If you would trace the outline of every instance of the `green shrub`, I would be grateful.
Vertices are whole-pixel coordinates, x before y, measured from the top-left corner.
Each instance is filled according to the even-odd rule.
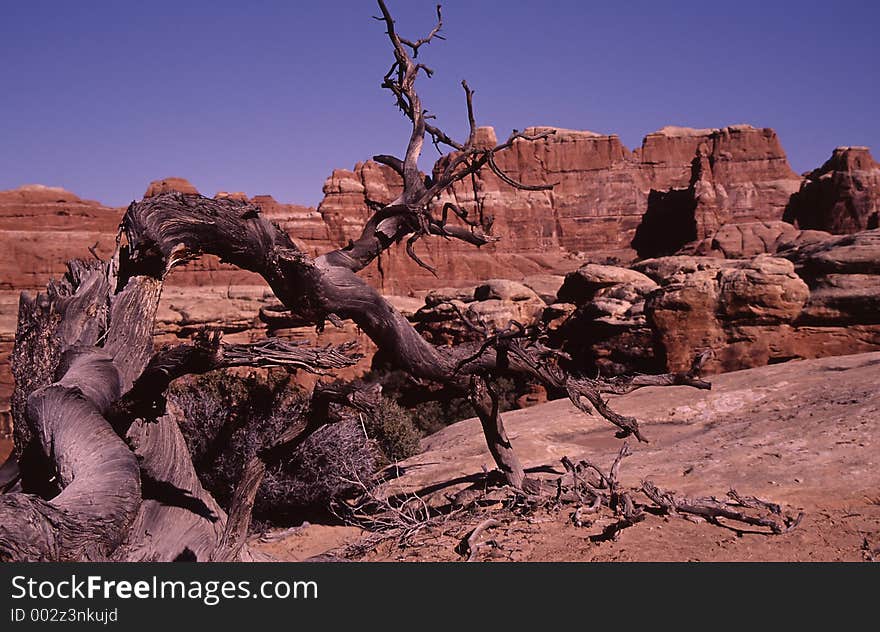
[[[389,398],[382,396],[375,415],[363,415],[362,418],[367,435],[374,440],[388,461],[393,462],[400,461],[416,454],[420,451],[420,441],[422,434],[416,426],[410,413]]]
[[[426,396],[425,391],[428,387],[413,382],[405,372],[397,370],[375,370],[365,377],[365,381],[381,383],[384,397],[396,403],[411,418],[413,426],[424,436],[432,434],[451,424],[475,416],[475,412],[465,397]],[[517,398],[528,391],[528,383],[520,378],[501,377],[495,381],[495,388],[500,398],[499,404],[501,413],[518,408]]]

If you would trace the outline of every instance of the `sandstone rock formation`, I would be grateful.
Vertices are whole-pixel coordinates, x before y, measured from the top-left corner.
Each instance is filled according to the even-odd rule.
[[[640,149],[630,152],[616,135],[557,129],[553,135],[534,143],[515,142],[512,148],[497,157],[498,166],[512,177],[528,184],[555,184],[553,191],[516,191],[486,169],[473,182],[459,183],[446,194],[502,240],[476,251],[464,245],[448,244],[438,249],[426,241],[420,246],[423,258],[439,269],[439,281],[407,259],[401,251],[393,252],[375,273],[375,284],[389,293],[404,294],[465,279],[479,280],[496,276],[520,278],[549,270],[560,274],[572,269],[572,261],[631,261],[635,255],[632,242],[644,220],[647,224],[641,235],[652,234],[643,255],[670,254],[689,241],[710,236],[723,222],[779,219],[790,195],[799,188],[801,178],[792,172],[774,131],[741,125],[718,129],[665,128],[646,137]],[[399,191],[398,176],[388,168],[368,160],[349,170],[335,170],[324,186],[325,196],[318,209],[341,242],[354,237],[372,202],[389,202]],[[479,128],[481,141],[493,145],[496,139],[493,128]],[[549,128],[529,128],[530,134]]]
[[[704,368],[709,374],[799,359],[880,350],[880,229],[837,238],[817,231],[779,230],[760,224],[739,234],[762,234],[758,226],[774,237],[753,250],[779,250],[779,255],[744,256],[751,247],[734,249],[741,258],[681,255],[644,260],[628,268],[588,263],[566,276],[552,304],[542,305],[528,288],[518,283],[495,280],[468,291],[452,288],[433,291],[426,296],[426,305],[414,315],[419,330],[435,344],[451,344],[482,337],[461,321],[460,312],[473,321],[481,318],[492,327],[504,328],[511,319],[527,324],[540,317],[549,326],[552,343],[569,354],[577,370],[613,374],[640,372],[687,371],[695,357],[708,349],[714,351]]]
[[[797,191],[801,180],[791,169],[775,133],[769,129],[757,130],[749,126],[740,125],[714,131],[705,137],[705,130],[693,130],[688,133],[675,128],[671,132],[679,142],[672,146],[680,152],[681,137],[698,139],[695,154],[691,163],[690,179],[686,187],[672,185],[667,191],[655,186],[650,196],[644,218],[634,238],[633,245],[640,257],[654,257],[672,254],[687,242],[709,237],[725,224],[779,219],[792,194]]]
[[[407,257],[402,246],[393,246],[377,263],[361,273],[386,294],[405,295],[422,292],[432,288],[469,284],[494,277],[517,278],[550,272],[563,273],[572,265],[565,252],[549,240],[542,240],[537,233],[544,228],[525,228],[530,220],[545,228],[553,223],[548,207],[535,208],[521,219],[523,235],[520,239],[486,215],[483,224],[502,239],[498,243],[477,248],[456,240],[440,243],[434,239],[423,240],[415,247],[421,258],[437,269],[437,278]],[[371,161],[356,164],[353,171],[336,169],[324,185],[325,196],[318,209],[336,241],[342,245],[358,235],[364,221],[371,215],[370,206],[376,202],[386,203],[393,200],[400,191],[400,178],[389,168]],[[518,194],[531,199],[535,192],[518,191],[509,194],[509,200],[515,200]],[[463,207],[478,217],[474,203],[464,201]],[[498,182],[496,187],[510,188]],[[487,200],[484,205],[487,209],[492,208]],[[527,199],[525,206],[534,206]],[[517,210],[522,212],[522,203]]]
[[[816,229],[838,234],[849,233],[876,228],[880,225],[880,165],[872,157],[867,147],[838,147],[827,162],[819,168],[807,174],[799,192],[793,195],[785,212],[785,219],[804,229]]]
[[[537,275],[531,275],[522,279],[522,284],[534,291],[545,303],[550,304],[557,302],[557,294],[564,281],[565,277],[561,275],[545,274],[539,274]]]
[[[50,278],[63,273],[66,260],[91,257],[89,247],[100,257],[109,256],[115,246],[117,228],[124,209],[108,207],[79,197],[60,188],[31,185],[8,191],[0,191],[0,242],[3,254],[0,258],[0,435],[9,427],[9,399],[13,386],[8,360],[14,340],[20,292],[41,290]],[[207,325],[221,328],[230,340],[250,341],[264,336],[266,325],[256,317],[268,300],[264,284],[259,277],[219,262],[216,258],[204,257],[175,271],[169,278],[164,291],[155,333],[158,344],[173,342]],[[325,251],[335,243],[321,217],[314,209],[276,202],[271,196],[258,196],[250,201],[257,201],[266,214],[297,236],[298,244],[312,254]],[[194,186],[182,178],[168,178],[148,184],[145,197],[169,191],[197,192]],[[292,331],[292,336],[314,339],[314,329]],[[336,332],[328,332],[321,340],[325,345]],[[244,194],[222,194],[228,197],[240,197]],[[348,339],[365,337],[353,334]]]
[[[558,301],[572,303],[580,305],[592,300],[602,291],[611,288],[625,286],[641,292],[649,292],[657,287],[656,283],[638,271],[614,266],[589,263],[566,275],[564,282],[557,293]]]
[[[781,254],[794,263],[797,273],[810,286],[810,296],[799,319],[804,325],[846,328],[850,337],[858,336],[865,326],[872,327],[873,335],[869,338],[877,345],[880,320],[880,228],[844,236],[830,236],[824,240],[800,246]]]
[[[721,257],[731,259],[749,258],[762,254],[772,254],[803,245],[820,241],[830,237],[830,233],[814,230],[800,230],[788,222],[780,221],[765,221],[761,222],[732,223],[721,226],[712,236],[686,245],[675,254]]]
[[[150,183],[143,197],[148,198],[169,192],[177,192],[187,194],[198,194],[199,192],[188,180],[177,177],[171,177],[154,181]]]
[[[576,307],[563,319],[559,318],[568,310],[560,306],[551,306],[543,319],[550,327],[555,344],[571,356],[576,366],[582,370],[598,370],[607,376],[633,372],[654,373],[663,366],[655,351],[654,332],[648,324],[644,312],[646,298],[659,287],[655,281],[638,271],[608,265],[588,264],[567,275],[558,293],[559,300]]]
[[[121,216],[120,210],[104,206],[97,202],[84,200],[64,189],[37,185],[30,185],[7,191],[0,191],[0,239],[3,254],[0,258],[0,290],[34,289],[45,285],[49,278],[63,270],[64,263],[69,259],[90,257],[88,248],[92,246],[101,257],[110,254],[115,244],[115,232]]]
[[[711,348],[714,352],[704,369],[708,372],[721,372],[786,361],[880,350],[880,229],[845,236],[760,224],[731,226],[729,234],[747,237],[724,248],[738,259],[722,258],[720,248],[711,251],[712,256],[681,255],[644,260],[627,269],[589,264],[568,275],[558,297],[572,307],[550,306],[543,312],[558,345],[568,352],[582,370],[600,370],[607,373],[686,371],[695,356]],[[716,235],[715,246],[726,241]],[[773,257],[762,251],[777,252]]]
[[[482,339],[484,334],[475,330],[461,319],[462,315],[478,327],[487,327],[490,331],[505,329],[513,320],[527,326],[539,320],[546,304],[533,290],[522,283],[503,279],[492,279],[473,288],[449,288],[431,291],[426,296],[425,305],[410,318],[416,323],[416,329],[428,340],[434,344],[459,344],[463,342]]]
[[[647,319],[657,338],[657,351],[668,366],[687,371],[696,355],[711,349],[715,353],[706,366],[707,371],[716,372],[740,369],[798,357],[794,350],[780,345],[779,336],[774,332],[790,327],[801,311],[809,296],[809,287],[794,273],[794,265],[785,259],[761,255],[750,260],[725,260],[714,258],[677,256],[648,260],[635,265],[637,269],[658,282],[660,288],[648,297],[644,308]]]
[[[70,259],[91,257],[88,248],[92,247],[99,256],[108,256],[115,245],[115,235],[121,212],[92,201],[84,200],[64,189],[39,185],[27,185],[14,190],[0,191],[0,289],[0,434],[11,427],[9,415],[9,400],[13,386],[8,360],[12,348],[17,321],[19,291],[43,287],[50,278],[63,270],[64,262]]]
[[[439,245],[436,240],[422,240],[416,247],[423,258],[438,268],[438,279],[413,263],[400,248],[393,248],[363,274],[386,293],[408,297],[419,306],[427,289],[468,287],[465,297],[445,292],[488,322],[504,327],[510,318],[526,321],[541,310],[554,329],[581,323],[581,341],[594,336],[599,341],[581,350],[580,357],[609,371],[646,370],[663,364],[648,342],[654,333],[641,310],[650,288],[628,286],[624,280],[557,299],[563,276],[585,263],[630,263],[638,251],[645,256],[671,253],[691,241],[680,253],[730,259],[787,251],[825,240],[826,233],[804,229],[824,226],[834,231],[852,231],[876,221],[878,167],[864,148],[839,149],[823,167],[810,174],[786,211],[797,227],[777,221],[803,179],[793,174],[773,130],[734,126],[718,129],[666,128],[646,136],[640,148],[630,152],[617,136],[558,129],[552,136],[535,143],[518,142],[497,158],[499,167],[516,179],[533,184],[555,183],[553,191],[517,191],[489,172],[480,172],[472,183],[458,183],[441,201],[454,200],[502,240],[479,249],[456,241]],[[123,210],[82,199],[63,189],[33,185],[0,193],[0,306],[0,418],[7,402],[12,380],[6,362],[13,341],[19,291],[40,289],[50,277],[61,273],[68,259],[110,254]],[[314,340],[315,332],[291,326],[265,302],[259,278],[205,256],[177,271],[169,278],[156,337],[161,342],[187,335],[202,325],[220,326],[230,335],[247,340],[262,336],[266,327]],[[299,246],[313,256],[344,244],[358,232],[373,203],[390,201],[401,191],[398,175],[383,165],[368,160],[349,170],[335,170],[324,185],[325,197],[317,209],[282,203],[265,194],[250,198],[242,192],[219,192],[216,196],[249,201],[290,233]],[[473,287],[492,278],[519,280],[532,294],[528,300],[474,300]],[[816,297],[858,293],[864,279],[848,274],[806,279]],[[197,188],[182,178],[171,177],[149,183],[145,197],[168,191],[195,193]],[[439,308],[419,316],[458,330],[425,332],[441,341],[467,335]],[[824,343],[826,352],[850,348],[855,339],[839,330]],[[493,128],[478,129],[479,143],[495,144]],[[572,293],[584,274],[567,280],[565,292]],[[766,357],[801,356],[789,348]],[[873,334],[868,331],[858,344],[870,346]],[[831,315],[819,327],[830,333]],[[855,332],[871,323],[849,326]],[[335,334],[329,327],[321,341]]]

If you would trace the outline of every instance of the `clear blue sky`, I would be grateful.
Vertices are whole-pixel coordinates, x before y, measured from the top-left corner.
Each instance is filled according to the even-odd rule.
[[[267,1],[2,0],[0,14],[0,190],[34,182],[65,187],[83,196],[119,206],[141,196],[149,180],[172,175],[186,177],[209,196],[220,189],[272,194],[281,201],[317,204],[324,180],[335,166],[348,168],[375,153],[402,153],[408,129],[379,83],[392,58],[382,25],[370,17],[378,12],[370,0]],[[880,39],[880,3],[843,0],[812,2],[682,0],[678,2],[453,0],[444,3],[446,39],[424,49],[423,60],[437,70],[434,80],[422,81],[423,100],[450,132],[462,132],[465,121],[459,81],[465,77],[476,91],[477,123],[494,125],[500,137],[517,128],[540,124],[619,134],[629,147],[638,146],[644,134],[670,124],[705,128],[743,122],[776,128],[796,172],[819,166],[838,144],[864,144],[880,154]],[[387,0],[402,32],[416,38],[432,27],[434,4],[428,0]]]

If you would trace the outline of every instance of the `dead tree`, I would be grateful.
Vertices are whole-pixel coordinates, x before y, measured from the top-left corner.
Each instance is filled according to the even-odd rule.
[[[560,368],[558,352],[547,347],[540,331],[515,324],[502,332],[487,332],[482,342],[441,349],[428,343],[390,303],[357,275],[389,247],[403,242],[410,258],[430,270],[414,251],[418,241],[429,236],[461,240],[479,247],[494,240],[464,208],[437,200],[454,184],[486,168],[512,187],[532,190],[546,188],[518,182],[500,170],[494,157],[516,145],[547,137],[552,131],[529,135],[515,131],[506,141],[490,148],[477,146],[473,91],[462,81],[470,134],[459,143],[434,124],[415,87],[418,77],[433,71],[418,59],[422,48],[441,36],[442,16],[438,5],[436,27],[417,41],[401,37],[383,0],[378,1],[381,16],[395,58],[382,82],[412,126],[404,157],[374,156],[400,176],[404,187],[396,200],[375,210],[356,240],[314,259],[306,255],[283,230],[263,216],[257,206],[236,200],[167,193],[131,204],[123,217],[117,253],[109,262],[72,263],[69,274],[35,299],[22,298],[13,361],[16,384],[14,396],[15,454],[21,469],[21,491],[0,496],[0,559],[248,559],[243,540],[266,458],[297,443],[320,422],[296,420],[282,441],[248,465],[234,498],[229,519],[200,484],[171,410],[164,410],[164,390],[176,376],[234,365],[287,365],[319,373],[353,363],[349,348],[309,350],[280,341],[224,346],[217,336],[204,336],[191,344],[153,354],[151,333],[163,280],[177,266],[207,253],[262,276],[292,316],[322,327],[326,321],[353,320],[397,368],[467,396],[482,424],[490,452],[509,485],[519,489],[529,484],[503,426],[493,382],[501,374],[520,373],[566,393],[581,410],[597,413],[619,427],[618,436],[645,440],[635,419],[615,413],[603,395],[624,393],[644,386],[682,384],[709,389],[696,372],[605,381],[569,374]],[[426,140],[445,151],[427,176],[417,165]]]
[[[68,274],[34,299],[22,296],[13,362],[16,385],[14,394],[15,454],[21,471],[17,489],[0,496],[0,560],[145,560],[208,559],[228,533],[226,515],[200,484],[173,412],[162,411],[162,393],[172,378],[182,374],[240,365],[292,366],[318,372],[349,365],[355,361],[346,348],[309,350],[279,340],[246,345],[223,345],[218,335],[201,337],[193,343],[153,353],[152,328],[165,272],[135,266],[125,247],[109,262],[71,262]]]

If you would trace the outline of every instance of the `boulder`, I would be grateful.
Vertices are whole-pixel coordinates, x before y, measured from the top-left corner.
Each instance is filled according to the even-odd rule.
[[[489,299],[482,301],[475,301],[467,305],[466,315],[472,319],[485,324],[492,330],[502,330],[507,328],[513,320],[523,325],[528,325],[540,319],[545,304],[539,298],[535,297],[528,300],[510,301],[498,299]]]
[[[660,368],[654,350],[653,334],[643,314],[646,297],[659,286],[655,281],[638,271],[614,266],[587,264],[566,276],[565,282],[559,293],[560,300],[566,300],[577,306],[563,321],[553,308],[545,317],[545,322],[553,323],[551,339],[572,357],[576,369],[590,372],[597,370],[608,376],[632,372],[658,372]]]
[[[584,267],[566,279],[569,288],[580,287],[586,291],[560,291],[560,296],[573,296],[579,305],[568,314],[549,308],[544,320],[553,323],[551,338],[572,356],[578,369],[613,374],[637,372],[687,371],[694,357],[709,348],[715,352],[704,369],[708,372],[728,371],[797,359],[880,350],[880,229],[841,236],[795,229],[795,233],[783,230],[767,249],[779,250],[776,256],[761,254],[748,258],[726,259],[716,256],[677,255],[640,261],[631,269],[654,284],[623,282],[627,275],[611,267]]]
[[[658,354],[663,358],[666,371],[686,371],[697,354],[711,348],[716,352],[705,367],[708,372],[728,371],[795,359],[875,350],[880,348],[880,320],[875,316],[872,322],[856,328],[847,327],[840,313],[830,314],[819,284],[809,285],[797,274],[795,265],[789,259],[761,255],[749,260],[731,260],[680,257],[644,262],[640,267],[647,273],[659,276],[661,271],[669,276],[660,279],[660,289],[650,295],[645,305],[645,314],[658,342]],[[863,288],[864,292],[850,292],[848,299],[868,312],[876,302],[876,287],[859,280],[851,280],[853,285]]]
[[[788,260],[764,255],[760,255],[741,266],[735,265],[721,269],[718,278],[718,313],[725,322],[746,321],[752,324],[766,323],[770,324],[791,322],[799,316],[809,296],[809,287],[795,274],[793,264]]]
[[[428,291],[425,297],[425,305],[432,307],[444,302],[457,301],[463,303],[474,301],[474,287],[463,287],[461,288],[440,288]]]
[[[824,240],[794,248],[782,254],[795,265],[797,272],[810,285],[810,297],[800,320],[807,324],[836,325],[880,325],[880,228],[844,236],[830,236]]]
[[[727,224],[723,225],[711,236],[699,241],[693,242],[680,249],[676,254],[719,257],[730,259],[750,258],[762,254],[773,254],[802,245],[824,240],[830,234],[824,231],[808,230],[800,230],[788,222],[780,221],[764,221]]]
[[[411,319],[416,323],[416,328],[426,339],[435,344],[450,345],[484,339],[484,333],[475,330],[462,320],[460,314],[478,326],[485,325],[490,331],[506,329],[512,320],[526,325],[539,321],[546,304],[532,290],[520,283],[498,279],[494,279],[475,288],[443,289],[427,293],[423,307],[416,312]]]
[[[452,345],[479,340],[485,337],[479,332],[475,331],[462,320],[459,314],[467,314],[468,304],[458,300],[453,299],[432,305],[427,304],[415,313],[412,319],[417,330],[426,340],[436,345]]]
[[[560,275],[546,274],[539,274],[525,277],[522,281],[522,284],[534,291],[543,301],[549,305],[557,302],[557,294],[564,281],[564,276]]]
[[[477,301],[486,301],[492,299],[497,299],[503,301],[521,301],[538,299],[538,295],[532,289],[521,283],[504,279],[491,279],[478,286],[474,289],[473,298]]]
[[[577,310],[577,306],[570,303],[554,303],[545,307],[542,313],[542,320],[549,330],[554,331],[564,324],[569,317]]]
[[[656,283],[645,275],[635,270],[614,266],[589,263],[566,275],[564,281],[557,294],[558,300],[562,302],[568,302],[580,305],[593,299],[599,291],[605,288],[616,286],[627,286],[638,292],[643,293],[658,287]]]

